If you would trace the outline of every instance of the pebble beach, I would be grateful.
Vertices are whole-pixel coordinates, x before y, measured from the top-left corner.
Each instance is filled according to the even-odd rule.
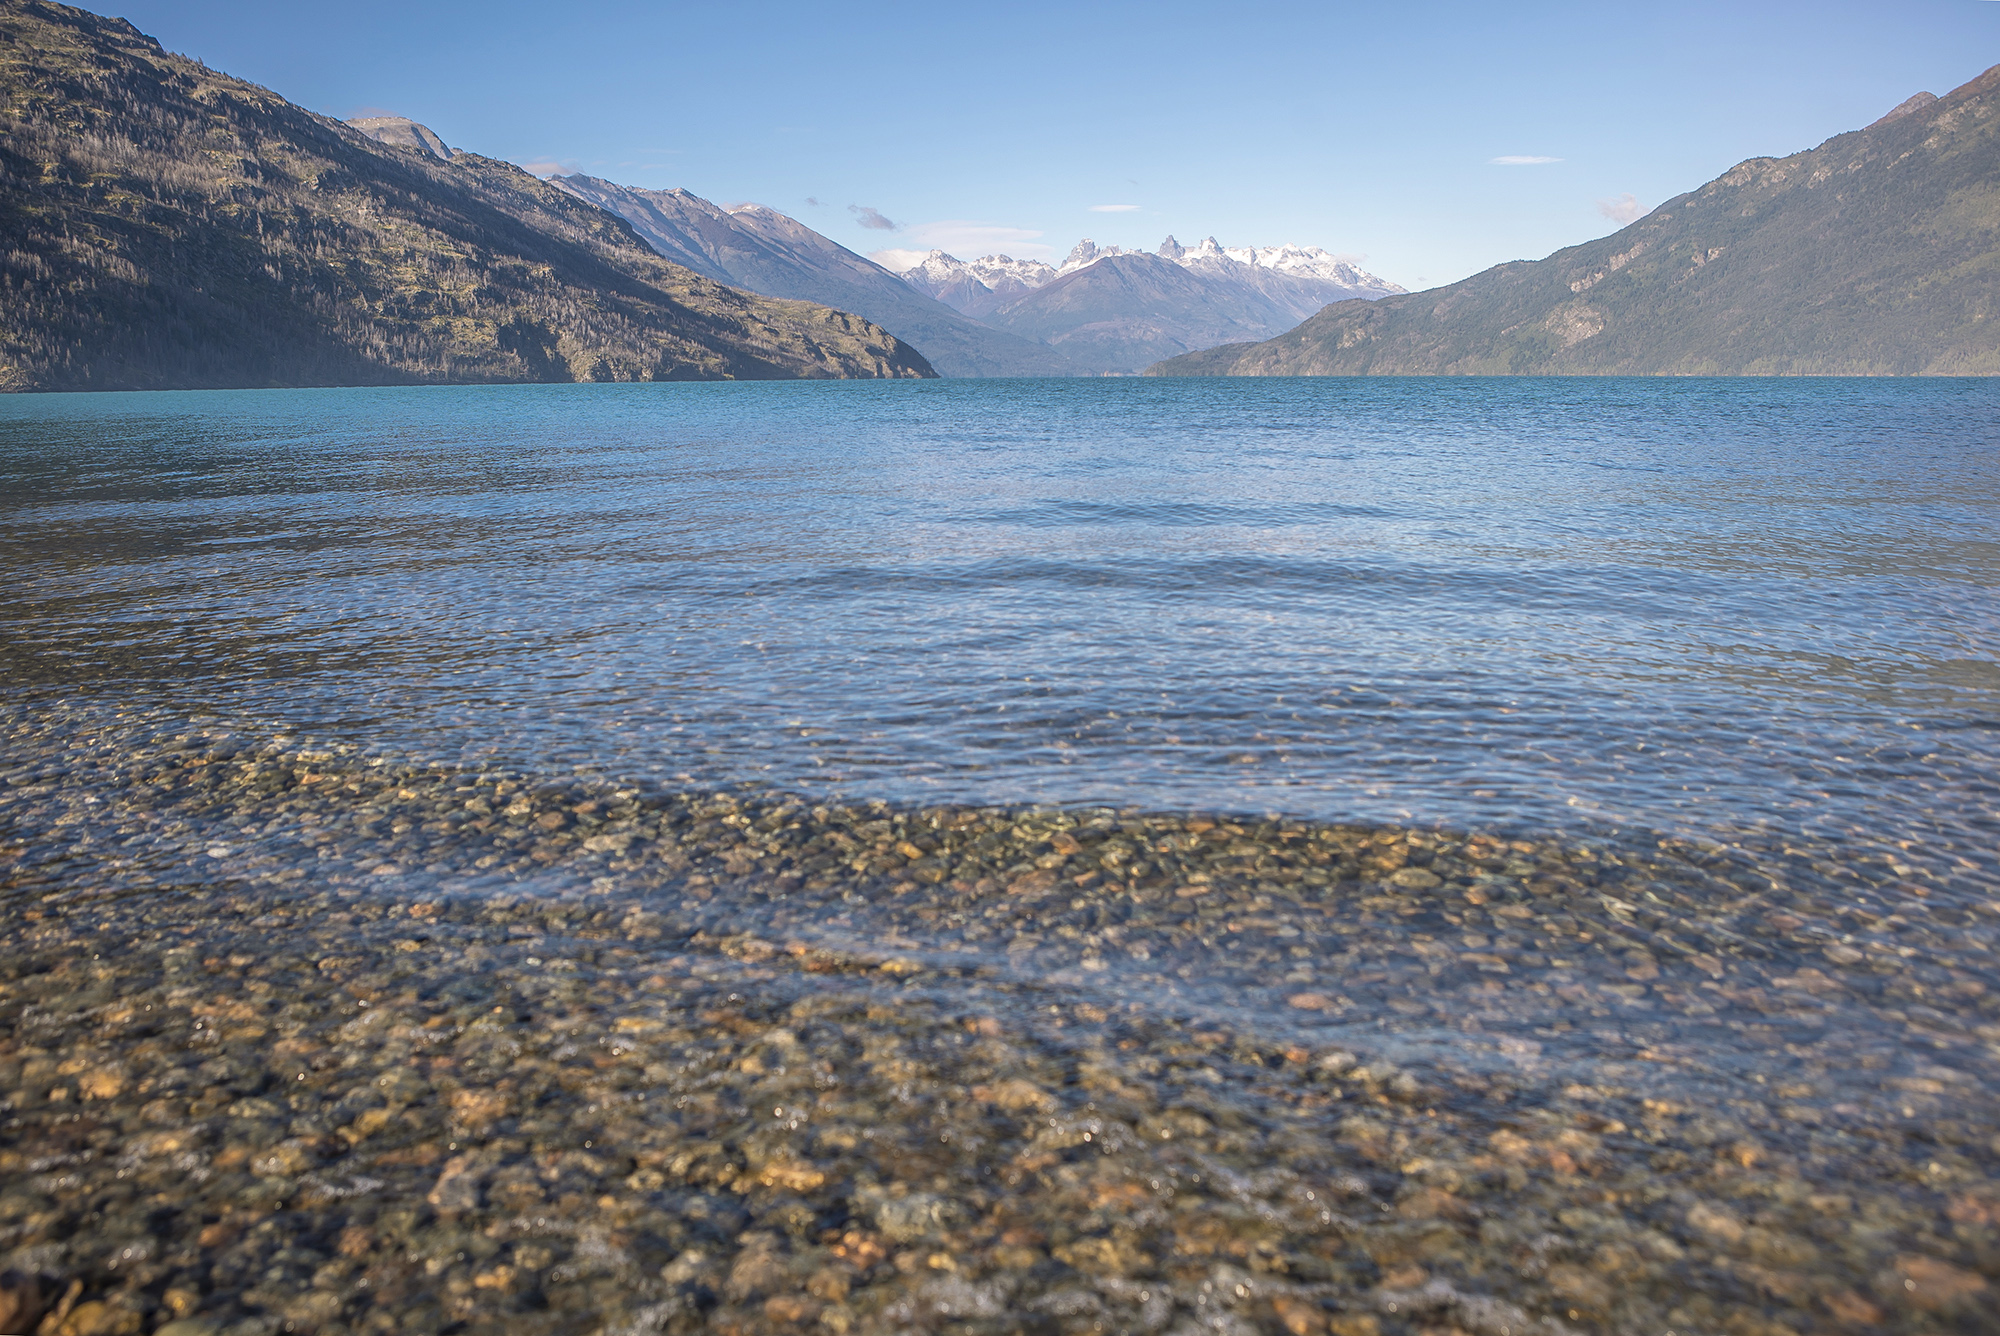
[[[531,776],[408,767],[215,728],[95,730],[59,712],[15,720],[0,792],[5,827],[0,1241],[14,1269],[6,1302],[60,1336],[367,1331],[1286,1331],[1303,1336],[1417,1333],[1986,1331],[1997,1308],[2000,1001],[1986,985],[2000,904],[1971,896],[1946,867],[1838,864],[1675,842],[1639,848],[1248,817],[1103,810],[812,806],[783,795],[538,786]]]

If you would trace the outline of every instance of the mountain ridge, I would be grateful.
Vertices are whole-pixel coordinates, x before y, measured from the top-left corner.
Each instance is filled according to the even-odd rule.
[[[507,164],[465,152],[441,159],[429,143],[394,146],[165,49],[130,24],[43,0],[0,0],[0,225],[10,243],[0,255],[0,389],[15,390],[933,375],[922,355],[857,316],[803,303],[774,301],[727,287],[660,258],[623,222]]]
[[[900,281],[973,318],[982,318],[1002,305],[1043,285],[1057,276],[1057,269],[1039,260],[1017,260],[1007,255],[990,255],[966,262],[935,248],[916,265],[897,275]]]
[[[1402,290],[1317,247],[1222,247],[1213,236],[1190,248],[1169,235],[1155,252],[1130,251],[1081,239],[1059,267],[995,255],[968,262],[935,250],[903,275],[903,280],[993,325],[1058,348],[1087,370],[1102,374],[1131,373],[1162,357],[1223,342],[1266,338],[1292,327],[1333,301],[1399,294]]]
[[[915,289],[873,261],[850,251],[782,212],[753,204],[724,208],[683,189],[656,190],[622,185],[579,173],[550,178],[552,185],[622,218],[664,257],[716,280],[771,297],[811,301],[859,315],[916,347],[939,372],[947,376],[1070,375],[1077,371],[1060,352],[983,324]]]
[[[1918,94],[1873,123],[1784,158],[1751,158],[1612,234],[1533,261],[1509,262],[1445,287],[1369,303],[1339,302],[1275,338],[1190,352],[1147,368],[1153,375],[1414,375],[1559,374],[1707,375],[2000,375],[2000,65],[1941,98]]]

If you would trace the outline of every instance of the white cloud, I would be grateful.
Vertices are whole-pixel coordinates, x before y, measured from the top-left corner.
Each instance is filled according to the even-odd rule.
[[[1056,248],[1039,242],[1042,231],[961,219],[950,219],[910,225],[907,230],[910,239],[926,249],[937,248],[959,257],[968,259],[1002,251],[1017,258],[1047,258],[1055,253]]]
[[[1123,213],[1136,211],[1141,207],[1134,204],[1101,204],[1087,207],[1089,212],[1098,213]]]
[[[849,204],[849,212],[855,214],[860,225],[864,228],[875,230],[901,230],[901,225],[889,219],[873,207]]]
[[[917,266],[927,255],[929,251],[903,248],[891,248],[868,253],[868,258],[893,273],[902,273]]]
[[[1596,201],[1596,208],[1602,216],[1620,224],[1632,223],[1645,212],[1634,194],[1627,192],[1617,196]]]
[[[1552,164],[1564,161],[1561,157],[1526,155],[1502,155],[1489,160],[1492,165],[1516,166]]]
[[[540,158],[516,164],[532,174],[545,179],[552,176],[573,174],[581,168],[577,159],[558,160],[551,158]]]

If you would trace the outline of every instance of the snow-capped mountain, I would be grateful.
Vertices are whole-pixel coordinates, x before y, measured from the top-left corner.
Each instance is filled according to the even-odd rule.
[[[1401,293],[1405,289],[1373,275],[1322,248],[1287,245],[1271,248],[1243,247],[1222,247],[1212,235],[1195,247],[1183,247],[1170,234],[1161,245],[1157,253],[1186,267],[1219,262],[1234,262],[1289,275],[1319,279],[1353,291],[1354,295],[1383,296]]]
[[[1134,371],[1178,348],[1199,349],[1220,343],[1270,338],[1300,323],[1334,301],[1390,296],[1404,290],[1318,247],[1223,247],[1213,236],[1190,248],[1170,236],[1152,253],[1080,241],[1059,267],[994,255],[968,262],[935,250],[902,277],[906,283],[970,316],[1060,349],[1089,370]]]
[[[1223,247],[1213,235],[1194,246],[1184,246],[1170,234],[1153,253],[1188,268],[1210,268],[1232,264],[1331,283],[1352,296],[1386,296],[1406,291],[1402,287],[1372,275],[1322,248],[1287,245],[1276,247]],[[1099,245],[1086,238],[1075,247],[1056,273],[1068,273],[1102,259],[1121,255],[1149,253]]]
[[[684,190],[648,190],[575,174],[550,178],[553,186],[624,218],[643,239],[666,258],[719,281],[770,296],[813,301],[864,316],[918,348],[946,376],[1074,375],[1066,357],[1036,340],[1008,334],[930,298],[881,267],[780,212],[755,203],[722,207]]]
[[[1057,277],[1057,270],[1039,260],[1017,260],[1005,255],[991,255],[967,262],[933,248],[916,266],[901,273],[902,280],[929,296],[976,319]]]

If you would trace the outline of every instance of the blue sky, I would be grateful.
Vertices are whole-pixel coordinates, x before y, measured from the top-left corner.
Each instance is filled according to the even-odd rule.
[[[89,8],[126,17],[170,47],[341,118],[389,111],[423,120],[453,145],[527,164],[558,164],[633,185],[685,187],[719,202],[757,201],[789,213],[862,253],[940,247],[965,257],[994,252],[1057,259],[1078,239],[1151,248],[1169,231],[1188,243],[1212,233],[1227,245],[1319,244],[1415,289],[1613,231],[1626,196],[1643,209],[1703,182],[1748,156],[1789,154],[1866,123],[1918,89],[1943,94],[2000,60],[2000,2],[1967,0],[1595,5],[1202,3],[961,5],[784,3],[682,4],[345,0],[339,5],[273,5],[267,0],[93,0]]]

